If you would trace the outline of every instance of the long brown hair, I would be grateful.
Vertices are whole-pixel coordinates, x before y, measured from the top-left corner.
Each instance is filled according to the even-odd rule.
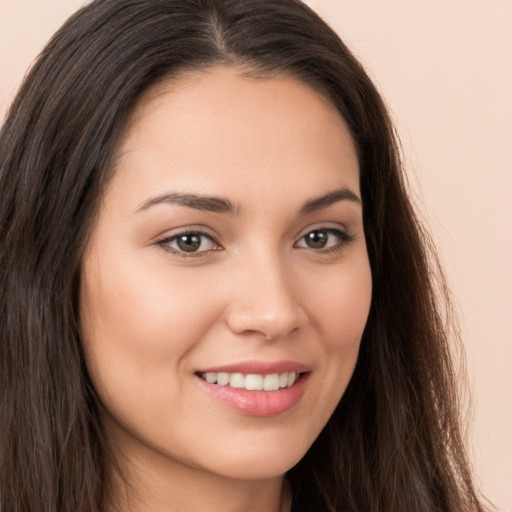
[[[450,311],[447,292],[429,239],[419,223],[407,194],[395,134],[383,102],[365,71],[338,37],[313,11],[297,0],[95,0],[72,16],[50,41],[33,66],[14,101],[0,135],[0,509],[5,512],[91,512],[104,510],[109,493],[107,476],[112,463],[98,416],[98,399],[85,368],[77,317],[78,278],[81,258],[109,171],[119,134],[137,98],[155,82],[212,64],[224,64],[264,79],[280,73],[293,76],[321,92],[336,106],[348,125],[358,152],[366,237],[373,278],[372,304],[354,376],[330,421],[304,458],[288,474],[295,511],[456,512],[482,509],[474,489],[460,431],[454,372],[450,355],[446,311]]]

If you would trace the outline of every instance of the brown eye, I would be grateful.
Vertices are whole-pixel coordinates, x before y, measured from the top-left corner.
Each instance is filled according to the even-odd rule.
[[[304,240],[306,244],[309,248],[316,249],[322,249],[327,245],[329,234],[326,230],[314,230],[304,236]]]
[[[332,250],[341,249],[353,239],[351,235],[344,231],[339,229],[334,229],[323,228],[319,229],[315,229],[309,232],[300,238],[296,245],[296,247],[328,252]]]
[[[172,252],[182,255],[189,255],[198,254],[218,249],[219,247],[209,235],[199,232],[184,232],[162,240],[162,241],[158,243],[171,252]]]
[[[201,244],[201,235],[195,234],[189,233],[191,234],[187,234],[179,235],[176,239],[176,244],[179,249],[185,252],[196,252],[200,248]]]

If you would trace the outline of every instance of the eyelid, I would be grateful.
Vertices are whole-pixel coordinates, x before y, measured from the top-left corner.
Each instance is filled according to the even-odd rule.
[[[338,222],[331,222],[327,221],[319,222],[311,224],[306,227],[301,229],[296,235],[297,241],[309,233],[316,230],[323,230],[333,232],[339,232],[345,235],[350,236],[350,230],[342,224]]]
[[[169,253],[182,257],[199,257],[211,252],[215,252],[224,249],[213,235],[200,228],[186,227],[177,230],[157,240],[156,245],[160,246]],[[180,237],[185,235],[195,235],[206,238],[212,242],[216,247],[212,249],[190,252],[190,253],[172,247],[169,245]]]
[[[342,250],[356,238],[345,228],[340,226],[339,224],[335,226],[329,225],[321,224],[314,226],[309,226],[305,231],[304,229],[293,246],[303,249],[310,250],[317,253],[323,253],[325,254]],[[338,238],[339,242],[334,247],[318,248],[313,248],[305,246],[297,246],[298,243],[305,239],[306,236],[315,231],[324,231],[328,233],[333,234]]]

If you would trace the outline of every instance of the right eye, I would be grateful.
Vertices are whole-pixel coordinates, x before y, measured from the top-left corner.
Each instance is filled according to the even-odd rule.
[[[198,255],[202,253],[220,249],[220,247],[210,236],[205,233],[194,231],[185,231],[159,241],[158,244],[164,247],[164,248],[181,256],[189,256]]]

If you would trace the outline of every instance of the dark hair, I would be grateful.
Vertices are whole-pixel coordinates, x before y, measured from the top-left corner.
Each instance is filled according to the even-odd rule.
[[[229,65],[262,79],[283,73],[297,78],[328,97],[346,121],[358,151],[365,232],[373,279],[372,303],[355,373],[333,416],[306,455],[288,474],[293,496],[293,511],[321,511],[457,512],[483,509],[474,489],[460,431],[454,374],[448,345],[450,301],[429,240],[417,219],[407,195],[395,135],[383,101],[360,64],[332,30],[308,7],[296,0],[97,0],[78,11],[53,37],[34,64],[11,108],[0,135],[0,395],[0,510],[11,512],[68,512],[104,510],[108,494],[108,475],[113,462],[99,421],[97,396],[86,371],[80,338],[77,301],[81,260],[102,191],[109,176],[118,137],[138,97],[157,81],[215,64]]]

